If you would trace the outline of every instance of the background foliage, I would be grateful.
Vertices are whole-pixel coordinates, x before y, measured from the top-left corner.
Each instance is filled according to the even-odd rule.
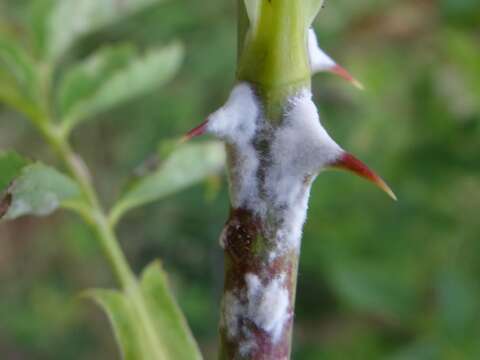
[[[303,244],[296,315],[294,359],[475,359],[480,357],[480,241],[480,198],[478,154],[480,150],[480,56],[478,3],[474,0],[411,1],[373,0],[355,1],[340,0],[328,2],[315,24],[322,47],[363,82],[368,90],[361,93],[329,75],[317,75],[313,85],[324,123],[338,143],[360,156],[388,180],[400,199],[395,205],[369,185],[343,173],[325,173],[315,182]],[[204,1],[182,0],[156,5],[85,37],[64,55],[65,68],[88,56],[101,45],[113,46],[126,39],[140,48],[152,48],[176,38],[184,42],[185,58],[179,73],[169,84],[107,113],[62,99],[63,107],[93,114],[103,121],[83,123],[72,139],[93,170],[96,183],[109,204],[123,188],[117,179],[124,178],[156,148],[159,141],[184,133],[225,100],[234,78],[235,56],[235,11],[233,1]],[[7,359],[117,359],[118,353],[104,313],[75,296],[86,287],[112,287],[113,280],[91,232],[72,215],[59,213],[45,220],[26,217],[0,226],[0,353]],[[162,259],[180,303],[208,359],[214,357],[218,308],[222,279],[222,255],[217,240],[229,208],[225,180],[211,177],[206,183],[143,209],[132,211],[119,229],[129,260],[138,272],[158,256]],[[14,147],[30,157],[54,164],[55,159],[21,115],[0,106],[0,150]],[[25,9],[33,0],[1,0],[0,5],[0,29],[22,34],[29,20]],[[60,18],[64,24],[73,24],[76,14],[67,9]],[[64,49],[38,48],[47,56],[57,57]]]

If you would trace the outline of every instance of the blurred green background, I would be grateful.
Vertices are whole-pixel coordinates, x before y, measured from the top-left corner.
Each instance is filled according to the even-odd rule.
[[[321,175],[313,186],[308,222],[305,227],[299,278],[293,359],[480,359],[480,6],[477,0],[365,0],[359,1],[329,0],[315,23],[321,46],[365,84],[367,90],[361,93],[340,79],[324,74],[314,77],[314,94],[325,126],[340,144],[366,161],[388,181],[400,200],[395,204],[369,184],[344,173],[330,172]],[[186,45],[186,56],[179,74],[167,86],[101,116],[102,121],[87,123],[76,131],[73,143],[92,168],[97,185],[106,203],[111,203],[126,176],[153,151],[161,140],[181,135],[223,103],[234,81],[236,52],[235,1],[177,0],[155,5],[126,20],[88,36],[69,52],[65,65],[85,57],[101,45],[127,40],[145,49],[178,38]],[[74,216],[61,212],[47,219],[25,218],[0,226],[0,359],[115,359],[119,357],[107,320],[99,308],[76,297],[86,287],[111,287],[115,284],[92,233]],[[222,287],[222,253],[217,240],[228,212],[228,196],[225,181],[214,179],[131,214],[119,229],[123,247],[137,272],[154,258],[162,258],[180,302],[208,360],[215,357],[219,301]],[[54,156],[22,116],[0,105],[0,148],[15,148],[24,154],[55,164]],[[0,28],[7,26],[22,34],[26,21],[26,9],[34,0],[0,0]]]

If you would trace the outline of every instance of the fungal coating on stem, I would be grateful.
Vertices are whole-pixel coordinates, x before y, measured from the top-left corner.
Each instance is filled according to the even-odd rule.
[[[320,48],[318,42],[317,37],[313,29],[311,27],[308,31],[307,45],[310,67],[313,74],[320,72],[327,71],[337,75],[349,82],[354,86],[361,90],[364,89],[363,85],[350,74],[346,69],[339,65],[327,54]]]
[[[251,86],[245,83],[240,83],[234,87],[225,105],[210,115],[208,119],[207,131],[228,143],[235,144],[244,144],[249,142],[255,134],[257,118],[260,112],[259,102],[255,95]]]
[[[339,157],[343,151],[331,138],[321,124],[317,109],[311,98],[311,94],[309,90],[304,90],[297,95],[291,98],[282,125],[276,130],[271,150],[272,156],[272,163],[266,175],[266,189],[269,200],[275,210],[276,215],[281,217],[283,226],[279,228],[277,236],[285,250],[299,247],[302,228],[305,221],[311,184],[319,171]]]
[[[248,273],[245,277],[247,286],[248,308],[248,318],[252,321],[259,327],[271,335],[274,343],[278,341],[282,332],[284,325],[291,315],[288,310],[289,304],[289,297],[288,290],[284,287],[285,275],[283,274],[274,279],[264,286],[257,275]]]
[[[236,295],[229,291],[227,291],[224,295],[222,302],[223,309],[222,314],[223,314],[221,326],[226,328],[228,337],[232,339],[237,337],[239,333],[239,326],[240,316],[242,315],[243,309],[242,305]]]
[[[254,359],[285,359],[289,352],[289,335],[291,331],[295,280],[302,230],[306,217],[311,184],[322,169],[333,166],[344,168],[373,181],[384,189],[388,189],[385,183],[357,159],[343,150],[329,135],[321,123],[317,108],[312,99],[311,91],[305,87],[286,98],[280,119],[273,121],[267,117],[261,100],[256,94],[252,85],[242,81],[233,89],[225,105],[208,117],[204,130],[226,142],[229,158],[229,173],[232,204],[230,217],[222,233],[220,242],[225,251],[227,270],[225,280],[225,292],[222,304],[222,333],[227,342],[234,345],[232,354]]]
[[[221,326],[225,327],[227,335],[230,340],[240,339],[240,352],[244,357],[251,352],[257,350],[258,345],[255,341],[255,331],[247,324],[254,324],[258,330],[268,334],[273,344],[279,341],[285,325],[291,319],[291,313],[289,305],[290,298],[288,290],[285,286],[286,275],[282,274],[271,280],[264,285],[257,274],[247,273],[244,278],[246,287],[240,290],[230,291],[225,293],[222,304],[223,310],[223,314]]]
[[[243,204],[259,197],[256,179],[259,161],[253,142],[257,132],[257,122],[260,116],[261,109],[257,98],[251,86],[245,83],[240,83],[234,87],[226,104],[209,116],[206,131],[223,140],[231,147],[236,155],[236,163],[242,166],[236,166],[231,168],[230,179],[230,193],[232,201],[232,205],[236,208],[241,208]]]
[[[286,359],[289,352],[289,338],[292,326],[294,287],[302,228],[305,221],[311,184],[321,169],[336,161],[344,152],[330,137],[321,124],[310,90],[305,88],[286,99],[281,119],[277,123],[268,119],[252,86],[246,83],[239,83],[233,90],[225,105],[208,117],[206,132],[215,135],[226,142],[229,155],[229,171],[232,206],[230,217],[222,233],[221,244],[225,251],[227,270],[225,280],[225,291],[222,303],[221,336],[231,345],[227,358]]]
[[[335,61],[320,48],[318,42],[317,37],[314,30],[311,27],[308,31],[308,36],[307,43],[309,59],[313,74],[322,71],[326,71],[335,66],[336,65]]]
[[[230,217],[222,233],[221,242],[225,252],[225,280],[220,331],[221,335],[221,359],[262,360],[270,359],[285,360],[289,358],[293,320],[294,299],[302,229],[306,217],[311,184],[323,168],[333,166],[352,171],[374,182],[385,190],[387,186],[359,160],[342,150],[323,128],[310,91],[311,73],[325,70],[338,75],[358,87],[362,87],[349,73],[319,48],[315,33],[309,29],[324,0],[301,1],[283,0],[238,0],[246,6],[239,18],[239,51],[237,78],[240,82],[234,88],[226,104],[210,116],[206,122],[190,132],[188,136],[207,132],[225,141],[227,150],[231,205]]]
[[[306,218],[309,196],[312,182],[322,169],[333,166],[347,169],[372,181],[387,192],[388,187],[378,176],[352,155],[345,152],[329,135],[321,123],[317,108],[313,102],[311,91],[306,87],[286,98],[281,118],[277,122],[267,118],[252,85],[242,82],[235,87],[225,105],[208,117],[206,132],[213,134],[226,142],[229,155],[229,171],[232,206],[230,217],[222,234],[221,243],[225,250],[227,268],[222,309],[222,325],[226,339],[236,346],[237,354],[269,354],[270,358],[284,358],[289,351],[289,335],[291,330],[295,279],[303,225]]]
[[[276,250],[272,250],[271,259],[290,250],[298,251],[302,227],[305,220],[311,183],[321,169],[339,158],[343,151],[330,137],[321,124],[316,106],[313,102],[310,90],[304,89],[288,99],[280,125],[273,125],[266,119],[258,98],[251,85],[244,82],[235,86],[226,104],[209,116],[206,131],[225,141],[229,147],[229,170],[232,205],[234,209],[247,209],[260,218],[264,226],[265,237],[272,240],[276,245]]]

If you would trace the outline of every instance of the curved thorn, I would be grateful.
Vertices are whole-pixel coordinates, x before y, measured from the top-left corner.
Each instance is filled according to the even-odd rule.
[[[349,82],[356,87],[361,90],[364,90],[364,87],[362,83],[361,83],[350,74],[346,69],[341,66],[337,64],[336,64],[331,68],[329,70],[330,72],[339,76]]]
[[[195,137],[203,135],[206,131],[208,122],[208,120],[206,120],[199,125],[191,130],[181,138],[180,142],[183,143],[188,141]]]
[[[364,163],[350,153],[344,153],[338,160],[331,164],[332,167],[334,167],[350,171],[361,177],[362,177],[372,182],[394,200],[397,201],[397,197],[383,179],[374,172],[367,167]]]

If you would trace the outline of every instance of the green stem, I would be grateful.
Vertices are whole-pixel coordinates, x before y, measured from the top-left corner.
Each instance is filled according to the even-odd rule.
[[[246,34],[244,39],[240,41],[240,48],[237,73],[237,80],[249,82],[255,86],[260,96],[264,101],[266,115],[272,121],[277,121],[281,116],[286,98],[302,88],[309,87],[311,74],[306,46],[306,33],[308,25],[305,19],[307,10],[303,1],[282,0],[268,1],[261,1],[258,17],[255,24],[249,24],[245,19],[245,13],[240,3],[239,19],[238,23],[239,27],[238,34]],[[248,26],[249,30],[244,28]]]
[[[258,97],[262,113],[254,119],[242,118],[244,122],[251,121],[255,123],[255,132],[248,141],[234,142],[228,146],[230,190],[231,194],[256,194],[246,196],[236,203],[234,197],[229,218],[222,233],[221,241],[225,254],[224,293],[221,310],[220,339],[220,360],[237,359],[247,360],[276,359],[286,360],[290,358],[294,311],[302,225],[306,215],[306,206],[313,177],[309,171],[299,171],[286,156],[278,156],[274,151],[284,143],[291,150],[292,137],[305,135],[305,129],[299,123],[287,124],[291,137],[287,141],[284,136],[277,136],[284,126],[285,116],[299,92],[310,91],[311,77],[307,44],[307,32],[313,18],[321,5],[322,0],[239,0],[239,49],[237,81],[249,83]]]
[[[135,278],[121,249],[115,234],[108,221],[107,216],[101,205],[91,180],[89,172],[83,161],[73,150],[61,128],[61,127],[53,125],[51,107],[50,91],[51,87],[51,71],[49,67],[40,64],[40,68],[42,75],[42,107],[44,110],[43,121],[38,122],[38,126],[42,134],[55,151],[62,161],[70,174],[79,186],[83,194],[88,205],[88,211],[83,211],[79,214],[91,225],[98,235],[102,247],[117,280],[124,289],[128,289],[135,282]]]
[[[70,174],[76,181],[79,185],[88,203],[89,211],[83,211],[79,214],[90,224],[97,234],[100,244],[117,280],[124,292],[130,299],[140,320],[144,327],[146,336],[151,345],[151,349],[157,353],[153,354],[155,359],[166,359],[165,355],[156,345],[155,330],[148,314],[147,307],[139,289],[139,285],[134,274],[130,268],[126,258],[120,246],[116,235],[107,215],[101,206],[87,170],[82,161],[73,151],[70,145],[64,138],[62,133],[52,126],[45,126],[42,132],[64,163]]]
[[[90,178],[88,171],[80,157],[73,151],[70,145],[56,128],[50,125],[46,125],[42,130],[43,134],[59,156],[71,175],[79,185],[90,209],[89,213],[85,212],[81,214],[84,218],[93,228],[97,234],[104,252],[119,283],[125,289],[131,288],[135,278],[121,249],[115,234],[108,221],[107,216],[101,205]]]

